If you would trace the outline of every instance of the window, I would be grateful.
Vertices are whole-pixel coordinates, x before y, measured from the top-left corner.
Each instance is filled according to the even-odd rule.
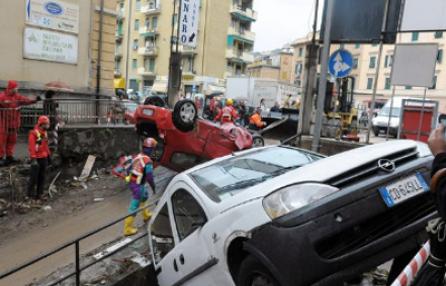
[[[234,196],[249,188],[275,177],[279,176],[319,159],[318,157],[302,151],[280,147],[275,147],[227,159],[213,165],[194,171],[190,175],[200,189],[213,200],[218,202]]]
[[[437,84],[438,76],[434,76],[433,82],[433,86],[430,88],[428,89],[436,89]]]
[[[359,49],[360,48],[360,44],[358,43],[356,43],[355,46],[356,49]]]
[[[439,39],[443,38],[443,32],[441,31],[436,31],[434,34],[435,39]]]
[[[149,71],[154,72],[155,70],[155,60],[154,58],[150,58],[149,61]]]
[[[136,6],[135,4],[136,11],[140,11],[141,9],[141,0],[136,0]]]
[[[156,16],[152,18],[152,27],[155,31],[157,29],[158,25],[158,16],[157,18]]]
[[[137,18],[134,22],[134,30],[137,31],[139,30],[140,24],[140,20],[138,19]]]
[[[419,32],[413,32],[412,35],[412,41],[415,42],[419,40]]]
[[[301,48],[303,47],[299,48],[299,57],[302,57],[303,55],[303,48]]]
[[[297,76],[301,75],[303,67],[303,64],[301,63],[297,63],[295,67],[295,73]]]
[[[134,39],[133,41],[133,45],[132,46],[133,50],[137,50],[139,45],[139,40],[138,39]]]
[[[130,89],[135,90],[133,91],[137,91],[139,89],[138,87],[138,83],[136,79],[131,79],[129,83]]]
[[[143,83],[144,88],[149,88],[153,86],[154,82],[154,80],[144,80]]]
[[[393,61],[393,55],[386,55],[385,57],[385,61],[384,65],[387,69],[387,67],[392,67]]]
[[[438,51],[437,58],[437,62],[441,64],[443,59],[443,49],[439,49]]]
[[[412,86],[405,86],[406,91],[407,90],[411,90],[412,88]]]
[[[132,69],[137,69],[137,59],[132,59]]]
[[[180,241],[184,240],[185,238],[201,227],[206,224],[207,220],[206,214],[202,208],[192,195],[186,191],[181,189],[174,193],[172,197],[172,204],[173,212],[178,233]]]
[[[357,57],[353,58],[353,69],[357,69],[358,67],[358,65],[359,61]]]
[[[377,43],[373,43],[372,46],[373,47],[377,47],[379,45]]]
[[[372,69],[376,68],[376,56],[371,56],[370,59],[369,64],[369,68]]]
[[[367,89],[370,90],[373,88],[373,80],[374,82],[373,78],[368,78],[367,81]]]
[[[391,81],[390,77],[386,77],[385,80],[385,88],[383,89],[387,90],[390,90],[391,88]]]
[[[155,219],[150,227],[150,231],[153,248],[153,253],[155,258],[155,262],[158,263],[174,248],[174,241],[173,234],[170,222],[168,210],[167,205],[164,206],[159,213]]]

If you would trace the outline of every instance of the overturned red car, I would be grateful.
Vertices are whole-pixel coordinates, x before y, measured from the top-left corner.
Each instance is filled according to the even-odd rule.
[[[134,114],[137,129],[139,134],[145,137],[152,137],[158,140],[159,143],[156,156],[160,164],[177,171],[185,170],[202,162],[230,154],[236,151],[244,150],[253,147],[253,137],[248,130],[231,123],[221,125],[198,117],[197,109],[193,101],[189,100],[182,100],[177,103],[173,110],[167,108],[164,102],[161,98],[151,97],[145,100],[145,105],[138,107]]]

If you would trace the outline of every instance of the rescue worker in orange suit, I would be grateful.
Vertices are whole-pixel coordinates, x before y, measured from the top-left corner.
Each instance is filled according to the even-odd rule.
[[[29,154],[31,161],[31,167],[30,178],[28,188],[28,197],[37,201],[38,202],[41,198],[43,191],[45,180],[46,170],[48,166],[51,162],[51,155],[48,144],[48,136],[47,132],[50,127],[50,119],[46,116],[40,116],[37,124],[32,131],[29,132],[28,147]]]
[[[226,104],[226,106],[222,109],[220,111],[216,117],[215,117],[214,121],[218,122],[219,120],[222,124],[225,123],[234,123],[238,118],[238,114],[236,110],[233,105],[234,101],[231,99],[227,99]]]
[[[255,130],[259,130],[264,128],[266,125],[266,124],[263,120],[262,122],[261,113],[261,109],[259,108],[258,107],[253,115],[251,115],[249,122],[249,129]]]
[[[38,97],[33,100],[21,95],[17,93],[18,87],[18,82],[10,80],[8,83],[6,90],[2,93],[0,93],[0,166],[8,165],[15,162],[14,156],[15,147],[17,140],[17,133],[20,126],[20,107],[23,106],[32,104],[41,99]],[[7,159],[4,159],[5,155]]]
[[[154,138],[146,138],[143,143],[143,147],[141,153],[133,157],[129,173],[126,181],[129,183],[129,187],[132,192],[132,199],[128,211],[131,215],[125,219],[124,232],[124,236],[130,236],[137,233],[137,228],[134,227],[134,220],[136,216],[135,212],[141,207],[146,207],[149,196],[146,186],[147,183],[155,193],[155,185],[153,173],[154,169],[154,165],[151,158],[158,143]],[[151,217],[151,212],[146,208],[142,211],[144,222],[148,222]]]

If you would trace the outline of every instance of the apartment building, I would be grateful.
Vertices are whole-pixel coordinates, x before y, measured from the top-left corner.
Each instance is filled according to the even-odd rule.
[[[342,47],[352,53],[354,60],[353,70],[351,76],[355,78],[355,95],[356,103],[360,104],[371,100],[378,64],[379,44],[350,44],[348,45],[333,45],[331,48],[332,52]],[[398,35],[397,39],[397,43],[438,43],[439,47],[434,82],[434,87],[427,91],[427,98],[439,101],[440,105],[440,112],[446,113],[446,61],[444,58],[444,51],[446,43],[446,33],[440,32],[433,32],[425,33],[416,32],[412,33],[403,33]],[[380,69],[378,77],[378,87],[377,91],[378,99],[384,100],[390,98],[393,90],[391,83],[391,74],[395,45],[384,45],[380,65]],[[306,46],[310,43],[311,35],[293,42],[294,54],[294,79],[296,84],[301,85],[305,72],[304,68],[306,52]],[[422,97],[424,92],[423,88],[406,86],[395,88],[395,94],[399,96]]]
[[[253,0],[201,0],[200,17],[196,48],[178,46],[183,58],[182,63],[183,72],[182,79],[183,93],[205,91],[223,88],[224,80],[227,76],[245,73],[247,65],[253,61],[252,51],[256,35],[251,30],[251,25],[257,18],[256,12],[252,8]],[[118,75],[126,79],[128,89],[142,92],[146,90],[154,90],[158,92],[167,92],[169,62],[171,47],[171,34],[176,35],[178,15],[174,9],[174,1],[148,0],[121,0],[117,6],[118,15],[116,35],[116,53],[115,70]],[[172,20],[175,26],[172,29]]]
[[[283,47],[285,48],[274,50],[269,52],[261,53],[256,54],[254,62],[247,67],[247,75],[251,77],[260,78],[272,79],[288,83],[294,83],[293,72],[294,65],[293,64],[293,49],[290,47]]]

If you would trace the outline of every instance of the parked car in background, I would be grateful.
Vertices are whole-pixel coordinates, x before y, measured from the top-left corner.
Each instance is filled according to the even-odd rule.
[[[393,97],[393,105],[392,100],[388,100],[387,102],[377,114],[377,116],[373,118],[372,122],[373,132],[375,136],[379,136],[381,134],[385,134],[389,133],[390,136],[397,137],[400,125],[400,119],[403,101],[405,99],[411,99],[407,97]]]
[[[394,258],[398,260],[400,256],[417,248],[425,235],[424,230],[425,224],[437,214],[429,193],[429,169],[434,158],[425,144],[411,141],[394,141],[365,147],[326,158],[311,152],[284,146],[274,146],[234,153],[198,166],[176,176],[171,182],[159,201],[149,224],[149,236],[153,264],[160,286],[181,285],[293,286],[322,285],[337,285]]]

